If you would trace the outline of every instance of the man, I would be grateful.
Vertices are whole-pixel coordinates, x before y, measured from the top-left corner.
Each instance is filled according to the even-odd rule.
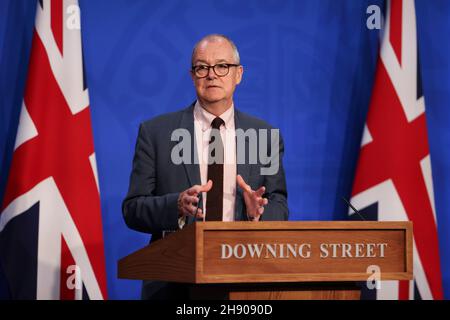
[[[225,36],[214,34],[202,38],[193,49],[191,74],[198,100],[186,109],[161,116],[141,124],[138,135],[128,193],[122,206],[125,222],[131,229],[152,234],[152,241],[160,239],[164,231],[181,229],[185,225],[197,220],[247,221],[288,220],[287,193],[282,158],[284,150],[282,139],[272,127],[263,121],[240,112],[234,107],[233,94],[236,87],[242,80],[243,70],[237,49],[233,42]],[[183,298],[186,292],[180,285],[150,282],[144,282],[142,298]],[[189,142],[178,140],[182,135]],[[275,164],[275,171],[269,168]],[[254,161],[259,154],[259,161]]]

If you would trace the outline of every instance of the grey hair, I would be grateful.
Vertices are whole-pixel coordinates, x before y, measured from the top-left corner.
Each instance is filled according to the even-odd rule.
[[[212,42],[216,41],[220,39],[226,40],[231,46],[232,47],[235,61],[236,64],[240,64],[240,57],[239,52],[235,44],[231,39],[226,36],[222,34],[209,34],[198,41],[195,45],[192,52],[191,62],[192,66],[194,62],[194,56],[198,46],[203,42],[206,41],[212,41]]]

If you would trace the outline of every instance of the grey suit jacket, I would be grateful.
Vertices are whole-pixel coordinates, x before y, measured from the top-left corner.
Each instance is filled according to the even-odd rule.
[[[140,125],[135,151],[128,193],[122,204],[122,210],[125,221],[129,228],[142,232],[152,233],[152,242],[161,238],[163,230],[178,230],[178,216],[177,201],[180,193],[194,185],[201,185],[199,165],[194,163],[190,164],[174,164],[171,158],[172,149],[177,145],[179,141],[171,141],[172,131],[181,128],[188,130],[192,138],[191,151],[191,157],[193,161],[196,150],[193,113],[194,103],[186,109],[172,113],[165,114],[145,122]],[[251,164],[247,161],[243,164],[237,164],[237,173],[255,190],[262,186],[267,187],[264,195],[269,201],[260,220],[288,220],[287,194],[285,176],[282,162],[284,147],[282,139],[280,134],[279,149],[279,168],[277,173],[273,175],[260,175],[260,169],[268,164],[262,164],[258,159],[257,163]],[[243,113],[235,109],[235,128],[244,130],[251,129],[273,129],[270,125],[261,120]],[[237,187],[236,194],[235,221],[247,220],[246,208],[241,188]],[[189,217],[186,223],[192,223],[194,219]],[[269,138],[267,147],[271,155]],[[246,157],[248,158],[248,151],[246,147]]]

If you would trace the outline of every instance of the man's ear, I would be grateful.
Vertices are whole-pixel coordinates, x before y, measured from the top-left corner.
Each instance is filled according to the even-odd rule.
[[[236,76],[236,84],[240,84],[241,80],[242,82],[243,72],[244,70],[242,65],[239,66],[235,68],[237,69]]]

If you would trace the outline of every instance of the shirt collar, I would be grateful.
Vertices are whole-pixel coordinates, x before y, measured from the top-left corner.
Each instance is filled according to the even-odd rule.
[[[200,121],[203,132],[211,128],[211,123],[216,117],[215,115],[209,112],[201,106],[198,100],[197,100],[194,107],[194,116],[195,120]],[[220,118],[224,121],[226,129],[230,129],[234,127],[234,104],[232,104],[230,108],[220,115]]]

